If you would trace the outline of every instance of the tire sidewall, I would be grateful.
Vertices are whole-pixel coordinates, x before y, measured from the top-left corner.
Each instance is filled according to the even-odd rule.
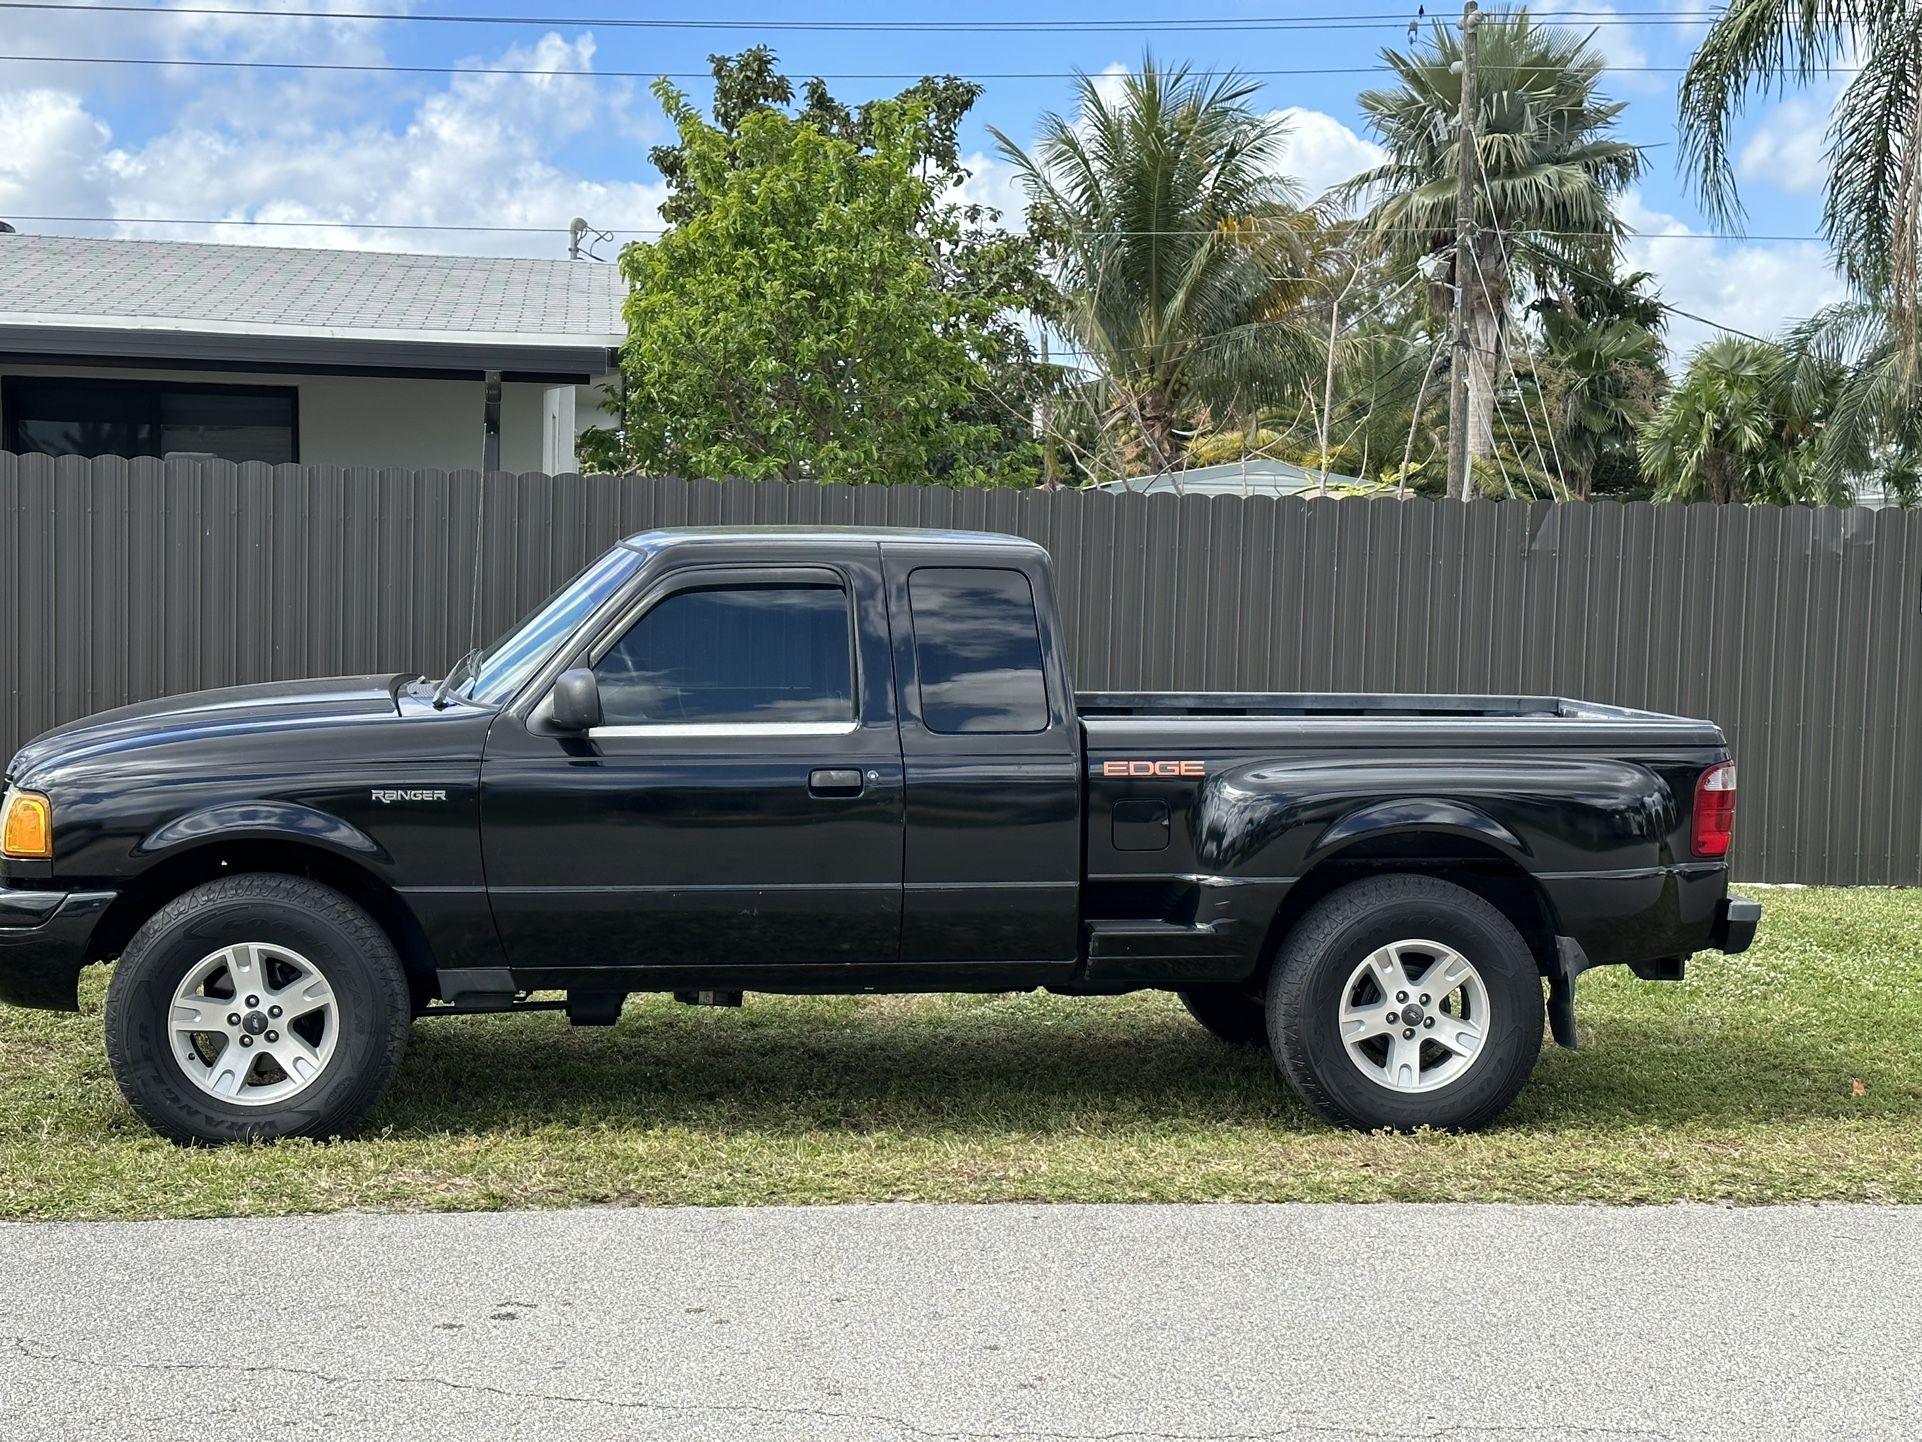
[[[1270,982],[1269,1037],[1286,1069],[1304,1065],[1336,1112],[1351,1124],[1368,1128],[1456,1130],[1483,1125],[1506,1106],[1526,1080],[1540,1049],[1543,1011],[1540,974],[1525,943],[1506,918],[1471,893],[1443,883],[1430,896],[1398,898],[1358,911],[1309,954],[1283,955]],[[1489,1032],[1475,1063],[1459,1078],[1432,1091],[1401,1093],[1369,1078],[1353,1061],[1339,1032],[1339,1012],[1350,976],[1367,954],[1389,943],[1415,939],[1434,941],[1455,948],[1477,968],[1489,996]],[[1274,992],[1285,968],[1301,968],[1290,1005],[1276,1006]]]
[[[195,1142],[259,1140],[290,1136],[326,1137],[363,1112],[391,1076],[394,1024],[408,1025],[404,983],[398,1013],[382,960],[398,975],[392,956],[366,955],[369,940],[322,911],[291,901],[235,892],[216,896],[192,892],[156,915],[129,945],[113,979],[107,1016],[108,1057],[124,1094],[149,1123],[176,1139]],[[320,970],[335,994],[337,1035],[335,1050],[319,1080],[277,1105],[245,1106],[219,1100],[196,1087],[173,1057],[170,1018],[174,992],[190,969],[221,948],[245,940],[287,946]]]

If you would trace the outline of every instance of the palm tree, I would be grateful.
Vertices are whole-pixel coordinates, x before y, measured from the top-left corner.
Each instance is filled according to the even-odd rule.
[[[1296,246],[1305,222],[1293,203],[1298,189],[1280,173],[1287,140],[1283,123],[1252,108],[1259,84],[1241,77],[1159,66],[1150,55],[1111,99],[1092,76],[1077,77],[1078,119],[1044,115],[1033,156],[994,130],[1000,150],[1016,167],[1028,192],[1030,229],[1054,246],[1066,304],[1063,325],[1101,375],[1107,426],[1136,436],[1157,472],[1179,465],[1189,426],[1206,410],[1219,422],[1303,382],[1313,365],[1312,327],[1294,310],[1291,283],[1308,283]]]
[[[1905,505],[1914,505],[1922,488],[1922,388],[1913,386],[1889,310],[1870,302],[1854,301],[1828,307],[1791,329],[1784,342],[1794,381],[1807,394],[1822,394],[1827,401],[1828,419],[1817,444],[1816,459],[1829,489],[1874,490]]]
[[[1604,59],[1585,36],[1565,28],[1536,26],[1525,11],[1479,21],[1476,120],[1476,221],[1468,299],[1469,452],[1474,461],[1494,454],[1493,418],[1519,282],[1574,270],[1608,273],[1624,231],[1612,200],[1642,172],[1640,151],[1610,135],[1623,106],[1598,94]],[[1375,237],[1411,277],[1425,258],[1452,256],[1455,238],[1462,49],[1459,38],[1438,24],[1419,51],[1384,50],[1381,55],[1400,80],[1395,88],[1364,91],[1358,101],[1388,154],[1384,162],[1350,181],[1343,194],[1369,204],[1368,220]],[[1435,303],[1446,304],[1446,288],[1436,287]]]
[[[1617,278],[1571,277],[1569,283],[1534,305],[1541,325],[1541,348],[1532,365],[1554,431],[1557,456],[1570,491],[1584,498],[1594,494],[1598,478],[1607,477],[1614,492],[1636,484],[1638,431],[1653,413],[1665,381],[1662,371],[1664,348],[1660,333],[1666,315],[1658,301],[1644,291],[1653,278],[1644,271]]]
[[[1839,63],[1859,63],[1860,70],[1844,89],[1829,124],[1823,226],[1844,276],[1861,295],[1887,307],[1904,384],[1913,384],[1917,350],[1918,267],[1922,252],[1922,6],[1922,0],[1731,0],[1710,27],[1688,67],[1680,91],[1681,153],[1709,214],[1727,223],[1739,222],[1742,214],[1732,167],[1733,124],[1749,98],[1828,74]]]
[[[1799,504],[1840,504],[1848,493],[1831,469],[1819,463],[1818,442],[1834,399],[1836,375],[1797,365],[1789,353],[1776,343],[1726,336],[1702,347],[1693,354],[1686,372],[1642,432],[1642,464],[1659,500]]]

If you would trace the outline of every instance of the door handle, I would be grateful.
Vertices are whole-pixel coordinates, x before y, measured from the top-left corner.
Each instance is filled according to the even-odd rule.
[[[811,795],[824,797],[833,796],[857,796],[863,791],[863,773],[857,768],[825,768],[812,770],[809,775],[808,786]]]

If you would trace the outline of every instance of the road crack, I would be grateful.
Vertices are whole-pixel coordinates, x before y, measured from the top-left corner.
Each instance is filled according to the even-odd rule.
[[[1539,1426],[1435,1425],[1418,1429],[1404,1424],[1378,1431],[1359,1430],[1351,1424],[1299,1422],[1260,1431],[1196,1432],[1127,1427],[1097,1432],[1067,1432],[1051,1430],[982,1430],[929,1428],[893,1414],[806,1406],[724,1402],[688,1403],[548,1391],[411,1373],[350,1374],[276,1363],[243,1364],[210,1360],[150,1361],[69,1353],[17,1335],[0,1337],[0,1344],[27,1361],[155,1373],[265,1375],[298,1378],[330,1386],[418,1386],[517,1401],[672,1415],[709,1414],[869,1424],[937,1442],[1127,1442],[1134,1438],[1155,1442],[1284,1442],[1293,1436],[1328,1435],[1362,1438],[1435,1439],[1469,1436],[1541,1435]],[[1569,1435],[1643,1438],[1663,1435],[1650,1429],[1564,1425],[1559,1430]]]

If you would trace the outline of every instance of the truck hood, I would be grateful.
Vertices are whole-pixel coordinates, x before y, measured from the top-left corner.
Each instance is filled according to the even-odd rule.
[[[17,783],[83,759],[178,742],[213,738],[238,731],[284,731],[349,723],[369,717],[395,717],[399,712],[398,689],[414,677],[404,674],[272,682],[195,692],[113,709],[71,722],[44,733],[22,747],[7,768],[7,775]]]

